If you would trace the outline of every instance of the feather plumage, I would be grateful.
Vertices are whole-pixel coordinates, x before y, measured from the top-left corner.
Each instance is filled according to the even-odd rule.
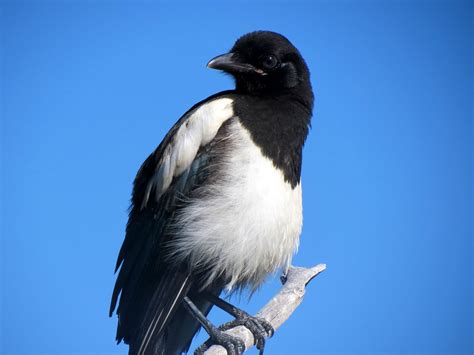
[[[178,267],[170,269],[165,261],[165,245],[173,235],[169,231],[174,215],[181,205],[183,200],[206,176],[206,165],[210,156],[208,150],[221,124],[233,115],[232,100],[228,92],[218,95],[214,95],[188,111],[173,127],[154,153],[149,156],[140,169],[135,180],[130,214],[124,242],[118,256],[116,271],[120,268],[113,293],[110,310],[111,315],[116,307],[119,320],[116,340],[128,342],[132,354],[147,354],[166,338],[165,329],[170,320],[170,316],[180,308],[182,299],[192,287],[192,279],[187,269]],[[190,339],[183,339],[183,347],[188,343]]]

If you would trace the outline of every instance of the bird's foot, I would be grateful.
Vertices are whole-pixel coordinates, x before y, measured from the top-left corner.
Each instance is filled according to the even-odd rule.
[[[213,328],[209,334],[210,338],[206,342],[201,345],[195,350],[194,355],[202,355],[206,351],[213,345],[219,345],[223,346],[226,350],[228,355],[242,355],[245,350],[245,344],[241,339],[225,333],[220,328]]]
[[[219,329],[223,331],[233,328],[237,326],[244,326],[250,330],[253,335],[254,339],[254,343],[259,351],[259,354],[262,355],[264,351],[265,345],[265,337],[272,337],[274,333],[274,329],[269,322],[262,318],[252,316],[247,313],[243,311],[239,310],[239,314],[235,320],[228,322],[220,326]]]

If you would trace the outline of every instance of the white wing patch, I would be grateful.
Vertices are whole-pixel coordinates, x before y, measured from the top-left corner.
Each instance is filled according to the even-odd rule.
[[[147,186],[145,196],[142,203],[142,208],[147,204],[152,189],[155,188],[155,198],[158,200],[161,195],[165,192],[172,182],[174,177],[178,176],[188,169],[195,158],[199,148],[209,143],[215,136],[223,123],[234,115],[231,98],[218,98],[203,104],[190,113],[188,117],[180,126],[171,141],[165,149],[160,161],[157,166],[154,175],[150,180]]]

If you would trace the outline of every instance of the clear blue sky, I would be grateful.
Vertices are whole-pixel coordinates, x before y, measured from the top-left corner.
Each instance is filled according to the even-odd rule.
[[[198,100],[233,86],[230,78],[204,67],[209,59],[228,50],[237,37],[251,30],[266,29],[284,33],[300,50],[310,66],[317,103],[311,133],[305,148],[303,169],[304,225],[300,250],[293,263],[307,267],[323,261],[329,268],[310,284],[304,303],[268,344],[268,354],[289,354],[294,347],[301,354],[445,353],[473,354],[472,178],[473,5],[469,2],[396,1],[248,2],[186,4],[147,2],[113,4],[109,2],[1,2],[1,188],[1,350],[9,354],[126,354],[127,347],[114,345],[116,320],[106,316],[114,280],[113,268],[123,237],[132,180],[142,161],[157,145],[176,119]],[[245,297],[238,302],[251,312],[260,308],[279,286],[275,279],[248,303]],[[228,318],[216,311],[211,316],[218,323]]]

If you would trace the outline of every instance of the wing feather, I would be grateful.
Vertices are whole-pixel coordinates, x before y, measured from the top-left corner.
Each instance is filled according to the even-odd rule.
[[[146,354],[156,352],[164,341],[161,334],[180,305],[182,300],[192,285],[192,280],[186,268],[176,270],[177,265],[168,266],[163,254],[163,244],[172,240],[172,234],[166,232],[176,210],[182,201],[182,197],[187,195],[205,179],[211,143],[223,123],[233,116],[232,101],[228,91],[211,97],[196,105],[178,120],[157,148],[143,163],[135,179],[130,213],[125,238],[117,259],[116,270],[119,270],[112,296],[110,314],[116,309],[119,317],[117,332],[117,341],[123,340],[130,345],[130,354]]]
[[[205,146],[213,139],[224,122],[233,116],[232,99],[228,97],[211,100],[197,107],[176,124],[170,132],[173,135],[165,138],[166,146],[161,148],[161,144],[155,155],[160,155],[153,175],[148,182],[145,195],[141,204],[141,209],[147,205],[151,191],[155,190],[155,198],[159,199],[173,181],[173,178],[180,176],[183,172],[189,168],[197,153],[200,147]]]

